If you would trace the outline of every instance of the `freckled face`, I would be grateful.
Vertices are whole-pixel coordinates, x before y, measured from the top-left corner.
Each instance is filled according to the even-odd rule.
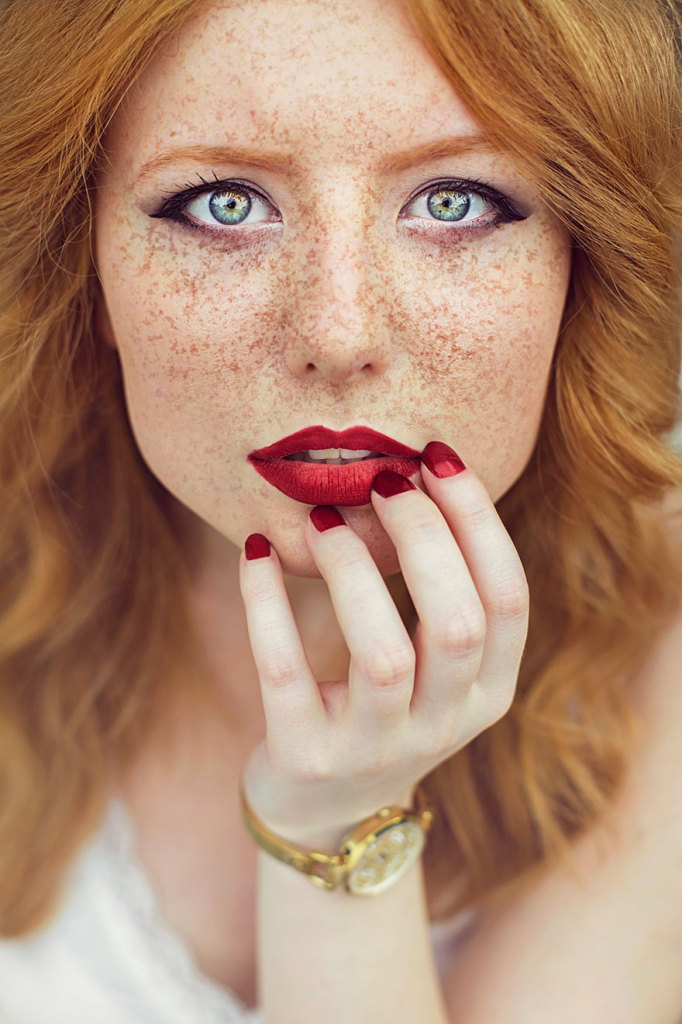
[[[207,4],[141,78],[116,116],[106,143],[111,160],[100,180],[96,204],[97,258],[108,315],[108,339],[120,352],[129,415],[139,448],[151,471],[196,517],[196,525],[240,546],[251,531],[263,532],[273,541],[287,571],[304,576],[319,575],[302,537],[309,508],[264,482],[245,456],[305,426],[321,424],[338,430],[364,424],[419,450],[434,439],[447,441],[480,476],[496,501],[518,478],[534,446],[568,282],[569,237],[504,154],[486,147],[482,130],[434,63],[398,2],[339,0],[332,3],[247,2]],[[386,574],[399,568],[394,552],[370,505],[342,510]]]

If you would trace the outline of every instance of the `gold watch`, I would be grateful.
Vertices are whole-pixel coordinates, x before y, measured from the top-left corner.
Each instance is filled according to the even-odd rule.
[[[434,812],[428,805],[423,790],[418,784],[415,789],[416,809],[408,810],[395,806],[386,806],[362,821],[345,835],[337,852],[332,854],[300,848],[273,833],[255,814],[248,804],[242,783],[240,790],[243,819],[248,830],[258,845],[273,856],[308,876],[312,883],[325,889],[336,889],[341,883],[352,895],[375,895],[390,887],[406,874],[422,853],[428,832],[434,820]]]

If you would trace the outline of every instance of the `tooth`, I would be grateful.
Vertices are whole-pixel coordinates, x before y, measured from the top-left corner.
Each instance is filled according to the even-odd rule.
[[[308,450],[307,455],[313,460],[338,459],[354,460],[361,459],[373,454],[370,450],[358,450],[338,448],[331,448],[322,450]]]
[[[294,453],[285,457],[289,460],[296,461],[314,462],[320,464],[339,465],[371,458],[384,458],[383,453],[363,450],[333,448],[322,450],[310,450]]]
[[[319,460],[338,457],[339,449],[335,448],[330,448],[322,450],[308,450],[307,453],[310,458]]]

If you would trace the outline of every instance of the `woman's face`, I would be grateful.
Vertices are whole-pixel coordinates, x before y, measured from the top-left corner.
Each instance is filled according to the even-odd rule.
[[[110,162],[100,179],[96,205],[97,259],[108,314],[105,332],[120,354],[129,417],[142,455],[157,478],[192,512],[197,528],[239,546],[255,530],[271,538],[288,573],[319,576],[303,538],[310,504],[285,494],[257,472],[247,455],[307,426],[322,425],[336,431],[364,425],[420,451],[429,440],[445,440],[478,473],[496,501],[519,476],[534,446],[568,282],[571,244],[568,235],[503,153],[487,147],[481,129],[428,54],[400,3],[383,0],[249,0],[206,5],[139,80],[112,124],[107,141]],[[342,509],[386,575],[398,569],[396,554],[369,503]]]

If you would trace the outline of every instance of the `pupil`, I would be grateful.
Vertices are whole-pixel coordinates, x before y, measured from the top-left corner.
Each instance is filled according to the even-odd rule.
[[[451,221],[461,220],[466,214],[470,207],[470,200],[468,194],[452,190],[440,190],[429,194],[427,205],[430,212],[436,219]]]
[[[247,193],[230,190],[212,193],[209,202],[209,210],[218,222],[232,225],[240,223],[247,217],[252,205]]]

